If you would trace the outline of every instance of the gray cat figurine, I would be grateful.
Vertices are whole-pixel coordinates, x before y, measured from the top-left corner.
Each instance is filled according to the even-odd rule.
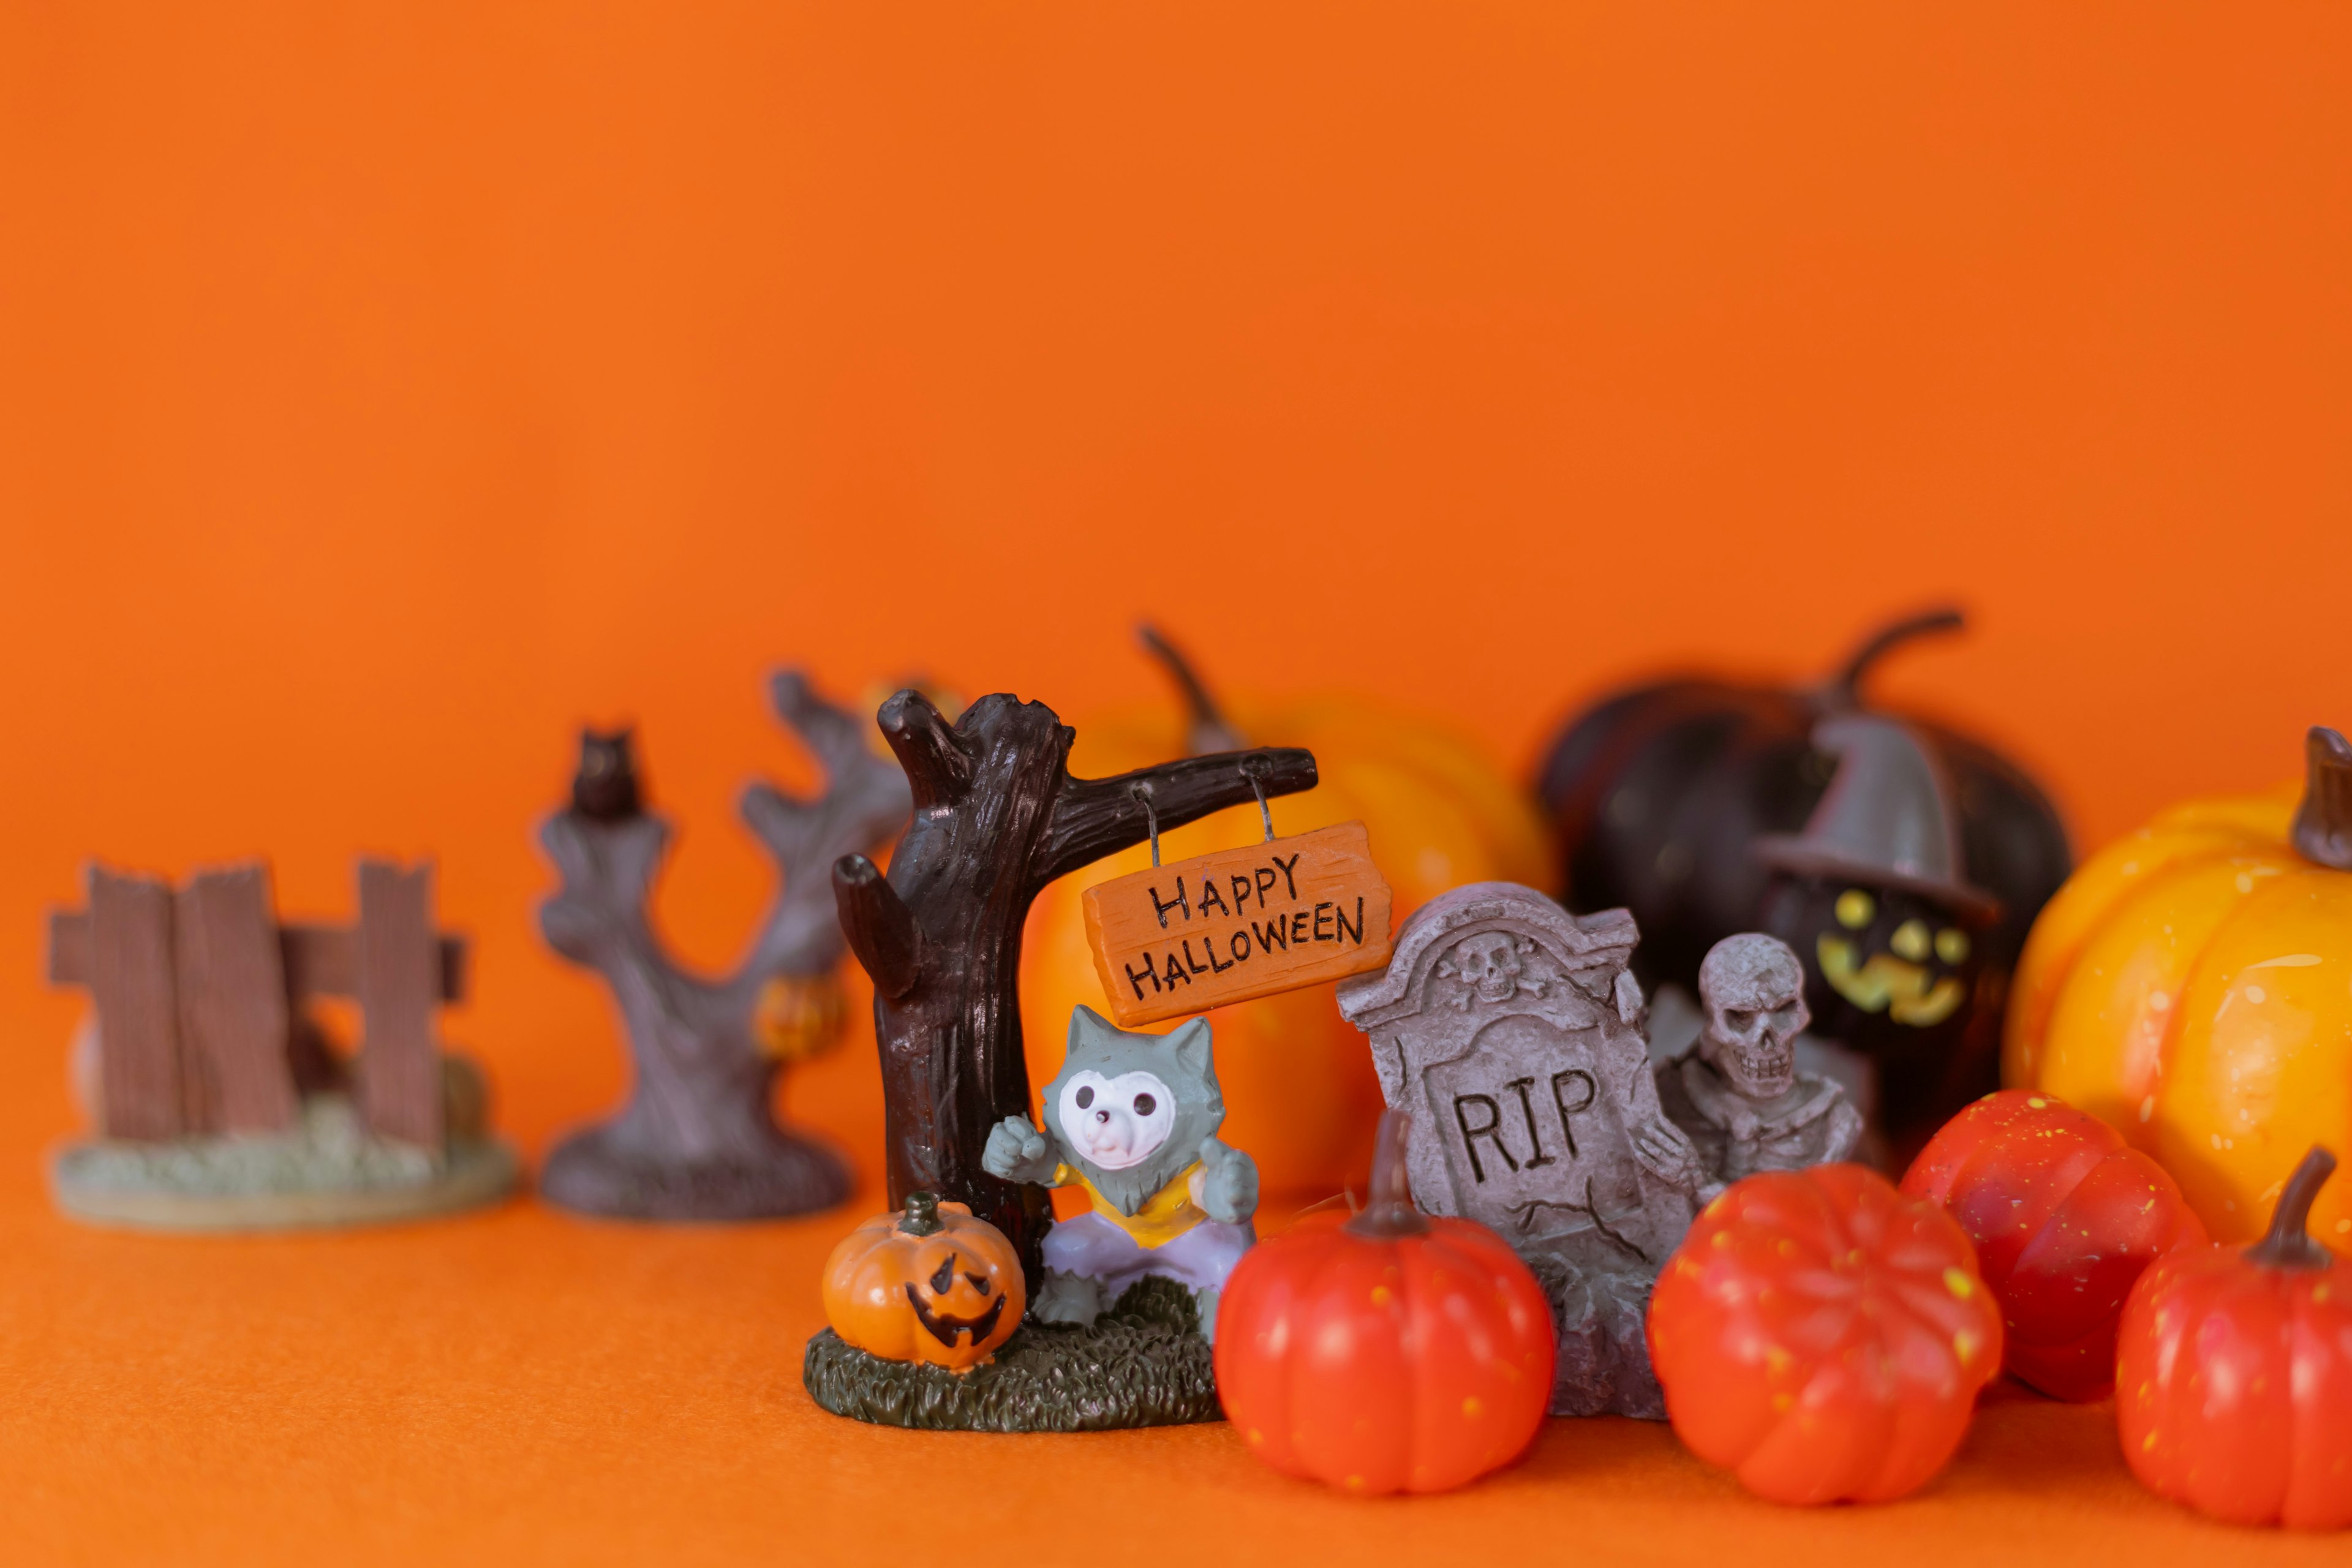
[[[1001,1179],[1054,1186],[1080,1185],[1091,1199],[1090,1212],[1055,1224],[1042,1243],[1045,1279],[1030,1312],[1043,1322],[1089,1325],[1125,1289],[1148,1274],[1167,1277],[1192,1289],[1204,1337],[1213,1338],[1217,1296],[1233,1266],[1252,1244],[1259,1184],[1255,1163],[1215,1136],[1224,1115],[1207,1021],[1195,1018],[1165,1036],[1123,1031],[1084,1005],[1073,1011],[1066,1063],[1042,1096],[1048,1126],[1043,1131],[1023,1116],[1008,1117],[991,1131],[982,1157],[983,1169]]]

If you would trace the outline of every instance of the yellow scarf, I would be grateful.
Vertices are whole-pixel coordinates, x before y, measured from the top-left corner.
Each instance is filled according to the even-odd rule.
[[[1131,1215],[1126,1215],[1076,1169],[1065,1163],[1056,1167],[1053,1185],[1065,1186],[1075,1184],[1084,1187],[1096,1212],[1121,1228],[1143,1248],[1156,1248],[1190,1230],[1209,1216],[1192,1199],[1190,1185],[1192,1173],[1200,1169],[1198,1162],[1178,1173]]]

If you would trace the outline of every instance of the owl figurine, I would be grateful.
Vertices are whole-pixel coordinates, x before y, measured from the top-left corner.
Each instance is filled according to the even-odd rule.
[[[1168,1278],[1192,1290],[1203,1336],[1213,1339],[1216,1301],[1230,1268],[1252,1244],[1259,1184],[1255,1163],[1215,1136],[1224,1115],[1207,1021],[1195,1018],[1165,1036],[1124,1031],[1083,1005],[1073,1011],[1066,1062],[1043,1096],[1045,1127],[1012,1116],[992,1130],[982,1156],[983,1168],[1000,1179],[1085,1190],[1089,1211],[1054,1225],[1042,1244],[1045,1278],[1030,1311],[1043,1322],[1088,1325],[1130,1285],[1150,1274]]]
[[[643,794],[633,746],[633,729],[625,727],[609,733],[589,729],[582,731],[580,760],[572,785],[572,810],[589,821],[604,824],[624,822],[642,815]]]

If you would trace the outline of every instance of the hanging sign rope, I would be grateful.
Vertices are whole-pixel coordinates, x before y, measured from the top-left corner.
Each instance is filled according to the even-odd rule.
[[[1263,788],[1244,766],[1257,797],[1266,837],[1260,844],[1160,865],[1157,825],[1149,783],[1135,787],[1150,831],[1153,867],[1089,888],[1082,900],[1089,943],[1116,1023],[1129,1027],[1314,984],[1381,967],[1391,956],[1391,893],[1371,859],[1365,825],[1356,821],[1277,839]]]

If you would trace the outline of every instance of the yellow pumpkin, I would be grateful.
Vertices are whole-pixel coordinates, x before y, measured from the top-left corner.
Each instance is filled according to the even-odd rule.
[[[1078,723],[1069,769],[1081,777],[1100,777],[1185,756],[1259,744],[1307,747],[1317,756],[1320,782],[1314,791],[1269,802],[1278,836],[1359,819],[1367,825],[1373,858],[1393,890],[1395,921],[1436,894],[1466,882],[1498,879],[1549,889],[1557,867],[1546,826],[1531,802],[1473,744],[1434,722],[1349,695],[1216,704],[1174,649],[1147,632],[1146,642],[1186,690],[1189,709],[1139,709]],[[1334,1194],[1368,1166],[1381,1103],[1365,1037],[1339,1016],[1332,985],[1327,984],[1209,1012],[1227,1116],[1220,1138],[1252,1153],[1267,1192]],[[1081,898],[1085,888],[1150,865],[1149,847],[1139,846],[1049,886],[1034,903],[1024,936],[1021,982],[1024,1035],[1032,1084],[1045,1085],[1059,1071],[1073,1007],[1109,1011],[1086,937]],[[1260,811],[1250,804],[1161,836],[1163,861],[1255,843],[1264,836]]]
[[[2307,781],[2268,795],[2199,802],[2178,807],[2085,862],[2045,909],[2033,929],[2018,968],[2004,1042],[2003,1078],[2010,1086],[2042,1090],[2107,1121],[2170,1172],[2216,1242],[2254,1239],[2294,1165],[2314,1144],[2352,1151],[2352,746],[2332,730],[2313,730]],[[2324,1191],[2312,1218],[2312,1232],[2340,1249],[2352,1248],[2352,1183]]]
[[[960,1373],[987,1363],[1017,1329],[1025,1310],[1025,1283],[1018,1255],[1002,1231],[972,1215],[968,1205],[920,1192],[908,1194],[902,1211],[867,1219],[836,1245],[822,1273],[822,1294],[827,1321],[843,1341],[885,1360],[934,1363]]]

